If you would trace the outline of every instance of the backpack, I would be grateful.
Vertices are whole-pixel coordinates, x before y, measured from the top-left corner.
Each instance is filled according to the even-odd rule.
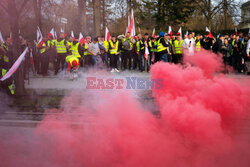
[[[123,49],[128,51],[132,50],[132,48],[130,44],[130,42],[127,38],[126,40],[122,42],[123,48]]]

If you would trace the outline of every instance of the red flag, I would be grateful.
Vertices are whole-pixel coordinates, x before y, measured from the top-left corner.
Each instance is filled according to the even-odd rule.
[[[153,30],[152,37],[155,38],[156,37],[155,28]]]
[[[37,38],[38,48],[42,47],[43,43],[43,37],[39,27],[38,26],[37,33]]]
[[[147,46],[146,48],[145,46],[145,52],[144,56],[146,61],[148,60],[149,51]]]
[[[106,26],[105,37],[105,41],[108,41],[108,43],[111,38],[108,28]]]
[[[172,37],[173,34],[171,26],[169,26],[168,34],[169,34],[172,39]]]
[[[54,29],[53,27],[48,35],[48,39],[49,38],[52,36],[54,39],[55,37],[54,33],[55,35]]]
[[[80,42],[81,46],[84,44],[85,44],[85,40],[81,32],[79,35],[79,40],[78,41]]]
[[[71,31],[71,36],[75,42],[75,38],[74,33],[75,32]]]
[[[135,35],[135,28],[134,17],[133,8],[131,11],[131,18],[130,25],[128,27],[128,32],[130,32],[131,33],[131,37],[134,37]]]
[[[206,32],[210,32],[209,33],[208,37],[211,38],[213,38],[213,36],[209,29],[208,28],[207,26],[206,28]]]
[[[235,28],[235,33],[236,37],[238,35],[238,31],[236,26]]]
[[[177,33],[177,35],[183,36],[182,35],[182,28],[180,27]]]

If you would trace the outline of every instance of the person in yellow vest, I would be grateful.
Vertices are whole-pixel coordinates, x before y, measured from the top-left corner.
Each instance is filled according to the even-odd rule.
[[[141,56],[144,56],[145,50],[145,43],[144,45],[143,39],[141,34],[138,34],[137,38],[138,37],[136,44],[137,53],[138,57],[139,70],[142,72],[143,70],[143,57]]]
[[[122,53],[122,63],[121,68],[122,66],[124,70],[129,69],[130,71],[132,64],[132,57],[133,43],[133,39],[131,37],[131,33],[129,32],[128,31],[122,42],[122,48],[121,48],[123,52]],[[128,64],[130,65],[127,65]]]
[[[61,33],[60,36],[61,37],[56,40],[55,41],[55,45],[57,52],[57,62],[55,72],[55,74],[57,74],[60,68],[61,65],[62,70],[63,70],[65,59],[67,55],[67,49],[68,45],[66,40],[64,38],[64,33]]]
[[[48,51],[50,43],[48,42],[48,38],[43,38],[43,43],[41,47],[39,48],[40,56],[40,60],[39,65],[40,71],[43,76],[47,76],[48,74],[48,72],[49,58]]]
[[[0,46],[0,66],[3,66],[3,64],[8,64],[9,62],[9,58],[7,53],[8,51],[8,47],[4,44],[6,43],[1,43]]]
[[[69,77],[72,81],[73,77],[71,73],[71,70],[76,70],[78,73],[78,70],[80,66],[80,62],[78,58],[74,55],[70,55],[69,57],[68,55],[65,59],[66,64],[67,68],[67,72],[69,76]]]
[[[195,39],[195,51],[197,52],[201,51],[201,35],[199,34],[198,33]]]
[[[92,55],[89,51],[88,48],[89,50],[89,46],[91,42],[91,38],[92,40],[91,36],[86,36],[86,40],[84,46],[83,44],[84,54],[84,64],[87,69],[91,64],[92,59],[91,56]]]
[[[119,72],[117,64],[119,56],[118,58],[118,52],[119,42],[116,38],[115,36],[112,36],[111,40],[109,42],[109,51],[111,60],[110,64],[112,69],[111,71],[112,73],[115,72]]]
[[[82,65],[83,57],[83,49],[81,45],[78,41],[79,40],[76,40],[72,41],[72,42],[69,48],[69,52],[73,55],[79,59],[81,65]]]
[[[15,93],[15,87],[13,83],[13,77],[11,77],[9,78],[4,81],[0,81],[0,88],[1,88],[9,95],[14,95]],[[0,78],[1,78],[6,75],[7,71],[8,71],[5,67],[1,67],[1,69]]]
[[[160,36],[157,40],[157,51],[160,58],[159,60],[161,61],[168,62],[169,46],[169,42],[167,40],[167,34],[164,33],[166,32],[160,32],[159,35]]]
[[[175,64],[182,63],[183,55],[183,46],[182,48],[183,42],[185,40],[182,40],[180,34],[177,35],[177,40],[175,40],[173,44],[174,52],[173,61]]]

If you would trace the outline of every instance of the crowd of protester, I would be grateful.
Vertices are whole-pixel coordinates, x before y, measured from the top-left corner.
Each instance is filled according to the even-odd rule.
[[[250,41],[249,43],[250,34],[244,36],[240,31],[239,35],[231,34],[220,35],[216,38],[209,36],[211,35],[207,32],[203,35],[192,33],[187,34],[182,37],[181,34],[174,35],[161,32],[157,35],[154,38],[147,33],[143,34],[145,35],[139,34],[131,38],[131,32],[128,32],[124,35],[117,36],[112,36],[108,42],[105,38],[101,36],[93,38],[90,36],[86,36],[83,42],[72,37],[67,37],[64,32],[56,39],[50,34],[43,38],[42,43],[38,43],[37,41],[28,41],[20,36],[19,40],[22,52],[26,47],[30,48],[21,67],[24,72],[24,78],[26,78],[31,71],[35,75],[43,75],[41,76],[53,75],[48,71],[53,71],[54,75],[57,75],[59,71],[66,70],[66,68],[71,78],[70,71],[73,68],[87,70],[90,68],[107,70],[111,72],[118,72],[126,70],[135,70],[143,72],[149,72],[151,65],[159,61],[163,61],[168,63],[183,64],[183,54],[186,50],[194,55],[202,49],[209,50],[215,53],[222,54],[225,65],[230,66],[238,73],[249,72],[250,68],[249,63],[250,58],[249,53]],[[5,75],[6,73],[14,63],[11,38],[7,38],[5,41],[0,43],[0,63],[1,77]],[[1,83],[1,85],[11,85],[11,79],[5,83]]]

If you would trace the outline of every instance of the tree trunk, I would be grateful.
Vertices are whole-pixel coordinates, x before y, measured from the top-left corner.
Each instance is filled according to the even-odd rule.
[[[87,21],[86,8],[87,8],[86,5],[86,0],[83,0],[83,21],[82,25],[83,23],[82,31],[86,33],[87,33]]]
[[[102,25],[103,25],[102,29],[103,33],[105,31],[106,23],[106,17],[105,19],[106,15],[106,12],[105,7],[106,9],[106,4],[105,0],[102,0],[102,16],[103,14],[102,21],[103,22]]]
[[[19,33],[19,13],[18,13],[16,4],[15,0],[10,0],[12,1],[8,1],[8,8],[10,12],[9,16],[10,22],[10,26],[12,34],[13,44],[12,50],[13,54],[14,61],[16,61],[20,55],[20,50]],[[15,94],[18,95],[24,95],[25,93],[24,80],[24,76],[22,66],[20,66],[15,75],[15,83],[16,89]]]
[[[36,23],[37,25],[41,30],[42,32],[42,17],[41,12],[42,4],[42,0],[33,0],[33,6],[36,19]]]
[[[95,36],[100,36],[100,28],[101,20],[100,5],[100,0],[93,0],[94,12],[94,32]]]
[[[210,31],[212,31],[212,10],[211,12],[212,8],[211,0],[208,0],[208,15],[207,19],[208,23],[208,28],[209,26]]]
[[[224,29],[227,30],[228,18],[228,5],[227,0],[224,0],[223,6],[224,12]]]
[[[78,19],[77,23],[78,25],[77,26],[79,31],[80,29],[80,33],[82,31],[83,25],[82,27],[83,23],[82,21],[83,19],[83,2],[84,4],[83,0],[78,0]]]

